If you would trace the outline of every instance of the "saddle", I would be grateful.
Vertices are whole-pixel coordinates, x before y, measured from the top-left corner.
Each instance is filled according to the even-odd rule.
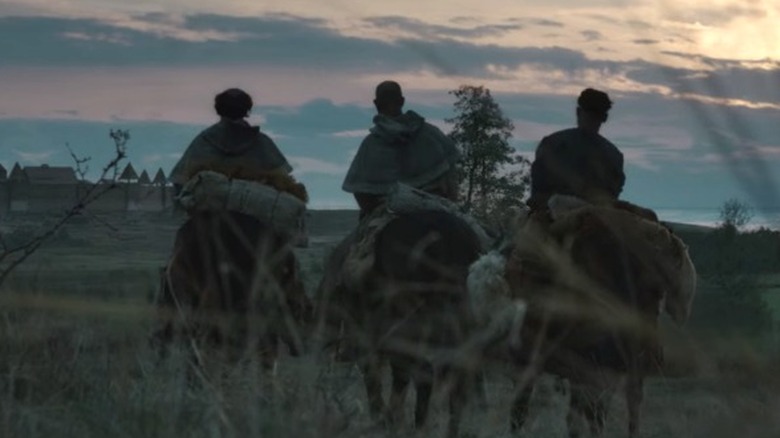
[[[345,285],[349,287],[359,287],[374,266],[374,246],[378,235],[391,221],[397,217],[419,211],[430,210],[447,212],[462,219],[472,228],[479,239],[485,252],[493,243],[493,239],[473,217],[460,211],[458,207],[449,200],[402,183],[397,183],[381,204],[360,222],[357,229],[351,237],[353,241],[348,252],[342,268]]]

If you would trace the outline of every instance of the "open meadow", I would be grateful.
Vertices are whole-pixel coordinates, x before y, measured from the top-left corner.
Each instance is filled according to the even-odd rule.
[[[78,217],[11,275],[0,291],[0,437],[14,437],[361,437],[393,435],[369,422],[362,380],[357,368],[341,363],[332,363],[311,351],[302,357],[281,356],[273,374],[263,373],[251,360],[229,368],[213,357],[199,387],[186,386],[184,354],[177,352],[159,363],[147,344],[154,309],[152,303],[158,287],[158,268],[164,264],[181,218],[161,213],[107,217],[100,221]],[[640,437],[780,437],[780,347],[776,322],[780,316],[780,274],[777,270],[777,256],[759,271],[729,271],[708,258],[714,250],[702,240],[691,247],[695,263],[701,260],[707,274],[711,263],[729,278],[712,277],[702,281],[690,326],[682,330],[665,321],[663,327],[667,361],[664,370],[647,381]],[[509,407],[512,395],[511,368],[497,363],[487,374],[488,407],[482,408],[473,402],[469,407],[462,434],[471,437],[509,437]],[[314,211],[310,219],[310,245],[298,250],[308,292],[312,294],[323,272],[323,258],[357,222],[356,211]],[[550,377],[534,394],[531,417],[521,436],[565,437],[566,396]],[[9,239],[25,239],[44,218],[10,218],[0,221],[0,231]],[[613,400],[605,436],[625,437],[626,412],[624,398],[620,392]],[[445,405],[439,395],[428,428],[415,434],[408,425],[392,432],[399,435],[426,436],[443,430]],[[742,302],[724,301],[722,291],[732,287],[750,287],[759,299],[742,310]],[[769,308],[770,322],[754,327],[742,320],[755,320]],[[406,424],[411,424],[411,403],[407,403]]]

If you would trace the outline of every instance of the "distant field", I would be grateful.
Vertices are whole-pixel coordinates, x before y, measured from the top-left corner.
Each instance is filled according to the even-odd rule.
[[[0,306],[6,316],[0,327],[0,432],[1,437],[101,437],[334,436],[357,437],[389,436],[369,423],[362,384],[356,369],[342,364],[330,364],[312,355],[297,358],[283,357],[275,376],[262,375],[252,367],[222,369],[218,361],[214,366],[228,375],[222,382],[208,378],[212,386],[205,389],[184,387],[182,357],[175,356],[157,365],[145,343],[154,310],[150,303],[158,284],[157,269],[164,264],[181,218],[154,215],[106,217],[111,227],[87,220],[70,226],[17,271],[0,292]],[[669,375],[649,378],[643,410],[642,437],[780,437],[780,421],[776,416],[780,405],[780,355],[755,350],[751,344],[734,339],[699,339],[686,331],[665,323]],[[310,294],[322,275],[324,257],[357,222],[357,211],[313,211],[309,220],[310,247],[297,250]],[[483,412],[471,406],[465,427],[469,437],[508,437],[508,408],[513,390],[505,367],[496,367],[488,377],[489,410]],[[564,436],[565,400],[548,382],[535,393],[532,417],[523,436]],[[606,437],[624,437],[626,414],[623,396],[615,397]],[[764,297],[780,319],[780,276],[767,276]],[[415,435],[405,427],[399,434],[424,437],[442,429],[444,403],[438,398],[430,429]],[[5,230],[21,225],[13,220],[0,224]]]
[[[775,317],[776,321],[780,321],[780,274],[766,276],[762,279],[763,297],[772,310],[772,312]]]

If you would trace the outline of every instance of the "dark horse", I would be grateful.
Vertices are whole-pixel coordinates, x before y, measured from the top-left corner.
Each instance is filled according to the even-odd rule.
[[[448,213],[439,211],[419,211],[398,216],[377,233],[374,248],[374,264],[364,283],[354,290],[338,290],[329,305],[344,318],[347,342],[356,350],[356,359],[362,369],[371,415],[376,420],[388,420],[394,423],[400,422],[407,387],[413,382],[416,390],[415,425],[420,428],[426,421],[435,380],[448,381],[450,385],[450,409],[449,436],[456,435],[474,365],[452,360],[452,354],[466,338],[473,324],[466,288],[467,269],[480,255],[480,243],[474,231],[462,220]],[[386,418],[381,416],[386,412],[382,395],[381,370],[384,363],[391,365],[392,389]]]
[[[195,341],[196,345],[208,345],[222,349],[231,361],[236,360],[246,351],[257,352],[265,369],[274,364],[280,343],[286,344],[292,353],[297,354],[301,349],[300,326],[307,321],[312,308],[305,294],[299,274],[299,268],[289,240],[262,221],[242,213],[222,211],[195,211],[177,232],[172,256],[165,276],[158,301],[160,327],[154,334],[154,339],[162,346],[175,339]]]
[[[522,346],[515,354],[515,359],[527,371],[512,409],[512,429],[518,431],[525,422],[536,377],[544,371],[569,379],[571,386],[570,408],[567,417],[570,437],[587,433],[596,436],[602,434],[610,402],[621,376],[625,376],[625,392],[628,409],[628,432],[633,438],[638,432],[644,377],[661,365],[662,353],[657,334],[657,320],[662,299],[674,295],[691,283],[680,282],[680,273],[695,274],[682,244],[673,235],[650,223],[630,219],[629,213],[602,211],[591,209],[547,229],[551,238],[536,247],[536,251],[545,246],[552,250],[547,261],[509,257],[507,265],[507,279],[512,289],[528,300],[528,308],[522,334]],[[542,229],[526,228],[515,241],[532,240]]]

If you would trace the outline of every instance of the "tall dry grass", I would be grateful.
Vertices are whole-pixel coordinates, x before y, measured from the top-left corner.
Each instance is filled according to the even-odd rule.
[[[426,436],[443,432],[447,412],[441,393],[435,397],[431,421],[426,430],[414,432],[408,422],[399,429],[388,431],[370,422],[361,377],[356,367],[329,362],[327,357],[311,353],[297,359],[283,354],[274,372],[264,372],[250,359],[235,365],[221,360],[214,352],[204,351],[207,367],[192,383],[186,379],[189,356],[184,348],[173,348],[169,357],[160,361],[145,341],[151,326],[152,307],[143,300],[123,304],[78,297],[36,295],[32,292],[3,291],[3,321],[0,331],[0,435],[7,437],[304,437],[363,437],[401,435]],[[766,344],[759,345],[753,340],[700,338],[673,332],[667,338],[667,370],[647,382],[641,437],[775,437],[780,431],[780,420],[774,417],[780,406],[780,361]],[[464,421],[464,435],[478,437],[509,437],[508,412],[513,393],[512,370],[503,364],[490,365],[487,382],[488,407],[482,410],[473,402]],[[566,395],[556,391],[554,381],[547,379],[535,390],[530,419],[523,430],[523,436],[565,436]],[[626,411],[622,397],[614,397],[605,437],[625,436]],[[409,396],[406,419],[411,419],[411,400]]]

